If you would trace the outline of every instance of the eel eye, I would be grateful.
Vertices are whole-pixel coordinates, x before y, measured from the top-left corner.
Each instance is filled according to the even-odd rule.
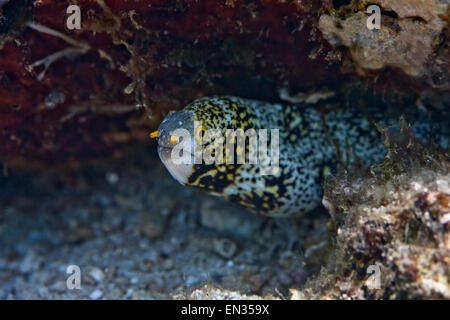
[[[175,144],[180,141],[182,140],[180,139],[176,135],[172,135],[170,138],[170,142],[171,144]],[[182,138],[181,136],[180,138]]]

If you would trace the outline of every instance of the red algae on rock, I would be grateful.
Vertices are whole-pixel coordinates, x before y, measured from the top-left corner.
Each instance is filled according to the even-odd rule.
[[[322,15],[319,22],[319,28],[328,40],[335,45],[341,45],[348,48],[354,61],[360,69],[376,70],[388,66],[401,69],[404,73],[412,77],[431,76],[431,65],[427,65],[437,43],[447,24],[443,18],[448,10],[448,4],[443,1],[402,1],[394,0],[372,1],[364,0],[357,3],[364,8],[372,4],[376,4],[383,9],[384,14],[382,18],[385,27],[378,30],[370,30],[366,27],[368,16],[365,11],[361,10],[347,16],[343,20],[340,16]],[[448,62],[433,60],[437,64],[445,66]]]
[[[23,160],[54,164],[70,160],[85,160],[110,155],[124,146],[146,141],[148,131],[155,128],[162,115],[173,109],[178,109],[194,99],[207,95],[223,93],[264,100],[279,100],[278,89],[287,88],[294,92],[328,88],[336,91],[338,97],[347,96],[349,84],[356,91],[380,91],[386,99],[398,96],[417,99],[423,95],[433,96],[448,85],[446,78],[448,50],[438,39],[447,40],[446,14],[442,4],[436,0],[420,17],[428,23],[398,21],[410,25],[396,39],[409,39],[409,35],[417,33],[416,27],[426,33],[427,44],[419,59],[403,51],[409,58],[404,60],[388,52],[377,60],[371,60],[362,76],[360,71],[361,57],[351,49],[349,53],[330,38],[333,33],[344,46],[352,46],[339,29],[335,30],[332,21],[344,15],[343,25],[353,28],[352,19],[362,18],[367,1],[353,1],[350,5],[335,8],[332,1],[288,1],[269,0],[249,2],[240,1],[96,0],[81,0],[76,3],[81,8],[81,30],[70,30],[66,28],[67,8],[72,2],[45,0],[38,1],[17,0],[1,2],[0,12],[0,155],[16,164]],[[400,20],[416,9],[415,4],[400,6],[390,1],[380,1],[381,7],[396,11]],[[399,70],[385,73],[385,67],[392,66]],[[347,7],[357,11],[354,15],[347,13]],[[71,41],[54,35],[57,33],[69,37]],[[399,41],[407,46],[408,41]]]
[[[337,78],[329,75],[328,62],[324,59],[326,45],[321,43],[315,26],[316,14],[323,7],[312,3],[266,1],[253,3],[212,1],[118,1],[86,0],[77,2],[82,14],[80,30],[68,30],[65,23],[69,1],[22,1],[6,1],[1,8],[0,49],[0,153],[4,159],[20,157],[51,163],[69,159],[90,159],[111,153],[126,142],[137,142],[145,139],[147,127],[155,126],[162,113],[179,108],[189,101],[204,94],[225,92],[251,96],[261,95],[261,87],[267,88],[264,98],[276,98],[277,83],[291,81],[309,85],[324,82],[332,83]],[[60,37],[44,32],[44,28],[64,35],[76,42],[85,44],[89,49],[82,52],[70,51],[75,47]],[[311,50],[319,45],[325,51],[312,60],[308,58]],[[128,136],[114,140],[118,131]],[[36,28],[25,27],[31,21]],[[153,122],[147,120],[150,114],[154,115]],[[45,61],[46,65],[40,65],[35,61]]]

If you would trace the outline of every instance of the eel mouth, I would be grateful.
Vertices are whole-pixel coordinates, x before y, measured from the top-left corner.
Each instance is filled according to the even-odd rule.
[[[177,129],[184,129],[191,133],[193,132],[194,123],[193,118],[193,114],[189,111],[182,110],[177,112],[169,114],[161,123],[158,129],[159,133],[157,150],[160,158],[164,165],[175,180],[184,185],[188,184],[188,179],[193,170],[193,161],[180,161],[180,156],[179,152],[186,152],[188,151],[180,147],[180,141],[174,143],[171,139],[177,131]],[[192,159],[192,154],[188,154],[184,156]]]
[[[170,148],[159,145],[157,149],[160,158],[162,162],[174,179],[175,179],[180,183],[184,185],[188,184],[188,179],[191,174],[193,169],[193,165],[188,163],[178,163],[173,160],[172,152],[174,151],[173,148]]]

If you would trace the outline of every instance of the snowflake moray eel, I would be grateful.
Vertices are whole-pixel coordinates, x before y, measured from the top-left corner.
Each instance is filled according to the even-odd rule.
[[[315,208],[321,203],[323,178],[328,174],[335,171],[339,163],[345,163],[349,168],[356,165],[368,166],[382,160],[386,152],[381,135],[373,123],[380,121],[390,122],[384,115],[375,115],[370,120],[361,110],[337,110],[323,113],[307,105],[294,105],[274,104],[230,96],[215,96],[196,100],[180,111],[168,114],[160,125],[158,131],[158,154],[171,175],[183,185],[197,187],[211,194],[224,197],[255,212],[272,217],[290,217],[300,215]],[[216,162],[212,163],[180,163],[174,161],[172,151],[181,141],[172,141],[173,133],[183,129],[188,131],[191,138],[190,145],[201,135],[195,127],[195,122],[201,122],[202,130],[218,129],[226,137],[226,129],[234,130],[241,129],[245,131],[249,129],[279,129],[279,169],[272,174],[261,175],[262,164]],[[411,128],[415,136],[424,140],[432,137],[436,144],[445,150],[448,146],[448,129],[445,125],[436,130],[424,116],[413,121]],[[205,137],[201,144],[203,149],[217,147],[218,139]],[[246,143],[243,150],[236,149],[236,156],[243,152],[248,159],[250,143]]]

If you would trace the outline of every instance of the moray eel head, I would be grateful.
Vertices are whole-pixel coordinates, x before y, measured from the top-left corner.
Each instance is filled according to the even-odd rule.
[[[176,134],[181,130],[186,130],[189,132],[193,132],[194,125],[193,114],[191,111],[182,110],[177,112],[171,113],[162,121],[158,129],[159,133],[158,140],[158,154],[161,160],[171,175],[175,179],[183,185],[187,184],[188,178],[192,171],[193,165],[189,163],[177,162],[173,155],[177,150],[177,146],[184,142]],[[181,152],[187,152],[185,147]]]
[[[214,168],[224,172],[230,169],[224,164],[209,164],[204,161],[204,153],[207,149],[214,150],[220,142],[210,133],[214,131],[219,132],[225,138],[227,129],[246,129],[246,127],[251,126],[251,116],[248,112],[248,108],[241,103],[240,100],[229,97],[224,97],[215,96],[213,97],[200,99],[193,102],[180,111],[168,114],[161,123],[158,129],[159,133],[158,138],[158,153],[160,158],[172,176],[183,185],[195,186],[204,189],[208,189],[206,191],[214,193],[210,186],[211,183],[208,184],[193,180],[195,175],[202,171],[205,173],[209,170],[214,173]],[[186,157],[189,157],[191,161],[179,161],[182,154]],[[194,157],[200,155],[200,160]]]
[[[249,143],[245,143],[245,134],[240,134],[248,129],[257,130],[262,124],[254,109],[250,107],[251,101],[246,102],[240,98],[225,96],[215,96],[197,100],[193,102],[180,111],[169,114],[159,126],[158,145],[159,156],[166,168],[177,181],[184,185],[198,188],[213,195],[224,197],[255,212],[271,215],[275,215],[280,203],[279,196],[285,189],[283,183],[285,178],[279,169],[276,175],[261,175],[262,165],[258,163],[247,163],[250,153]],[[238,161],[238,157],[246,161]]]
[[[194,160],[193,157],[194,151],[201,154],[207,148],[213,148],[215,144],[214,137],[204,133],[210,130],[219,130],[223,136],[226,129],[233,129],[242,128],[242,114],[246,108],[238,102],[227,97],[212,97],[197,100],[188,105],[182,110],[168,114],[161,123],[158,129],[159,133],[158,138],[158,153],[163,163],[173,177],[183,185],[192,184],[188,182],[191,173],[200,166],[205,168],[205,165]],[[191,163],[176,160],[184,152],[186,157],[191,156]],[[195,169],[193,163],[197,165]],[[196,149],[196,146],[202,149]]]

